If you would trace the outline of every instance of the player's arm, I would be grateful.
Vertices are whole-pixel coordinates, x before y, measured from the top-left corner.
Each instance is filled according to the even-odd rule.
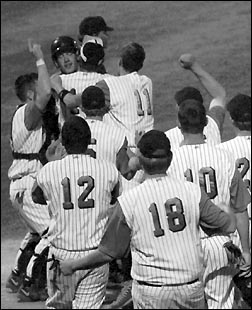
[[[201,67],[201,66],[191,54],[184,54],[179,58],[179,62],[182,68],[189,70],[195,75],[202,85],[213,99],[210,104],[209,109],[208,115],[212,117],[216,122],[219,128],[220,132],[222,132],[222,128],[225,116],[226,106],[226,92],[222,85],[211,75]]]
[[[116,161],[116,165],[118,170],[119,170],[123,177],[127,179],[127,180],[131,180],[134,176],[136,172],[137,171],[136,166],[133,165],[133,161],[130,161],[130,158],[134,156],[135,154],[131,151],[128,149],[128,142],[126,137],[121,148],[117,154]]]
[[[228,213],[224,211],[213,203],[209,198],[205,192],[201,188],[201,199],[199,204],[200,208],[200,226],[205,233],[210,236],[217,233],[224,233],[228,234],[234,232],[236,228],[236,218],[233,212]]]
[[[81,94],[72,94],[72,92],[67,90],[62,86],[62,82],[61,77],[57,74],[55,74],[50,77],[51,86],[56,92],[59,98],[63,104],[65,104],[68,109],[73,109],[78,107],[81,106]]]
[[[105,97],[105,102],[106,106],[110,109],[111,108],[110,95],[110,91],[109,87],[104,79],[100,81],[95,84],[95,86],[100,88],[103,92]]]
[[[230,190],[230,206],[234,211],[236,217],[237,223],[237,230],[239,234],[244,260],[245,258],[245,264],[244,268],[251,266],[251,258],[249,242],[249,225],[248,208],[247,210],[248,205],[251,201],[251,197],[241,176],[240,172],[236,169],[231,183]]]
[[[27,130],[32,130],[36,128],[40,123],[42,119],[42,115],[51,96],[51,87],[50,80],[47,68],[44,60],[44,56],[40,45],[32,42],[31,40],[28,40],[28,47],[30,52],[35,56],[38,73],[38,84],[36,88],[36,93],[35,98],[30,104],[26,105],[25,112],[24,122]]]
[[[39,204],[43,205],[47,205],[45,197],[43,191],[39,185],[38,186],[37,181],[35,181],[32,188],[32,198],[33,202]]]
[[[64,275],[68,275],[78,270],[83,270],[87,269],[96,268],[100,266],[110,262],[116,258],[122,258],[128,253],[129,249],[131,235],[131,231],[126,222],[124,215],[120,206],[118,201],[109,220],[109,222],[106,230],[97,249],[91,253],[84,257],[79,259],[73,260],[66,260],[60,262],[60,268]]]

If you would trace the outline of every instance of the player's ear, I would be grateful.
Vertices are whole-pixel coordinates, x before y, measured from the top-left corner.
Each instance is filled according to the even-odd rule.
[[[28,90],[26,96],[27,100],[33,101],[35,98],[35,92],[32,90]]]

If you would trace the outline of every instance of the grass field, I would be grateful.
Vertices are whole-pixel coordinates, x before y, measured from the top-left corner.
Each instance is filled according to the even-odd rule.
[[[208,103],[210,98],[198,83],[193,75],[178,66],[177,59],[182,53],[189,52],[194,54],[205,68],[225,87],[229,99],[238,92],[251,95],[251,1],[107,1],[1,1],[1,216],[1,226],[2,238],[20,236],[24,234],[24,226],[13,209],[8,199],[9,183],[7,172],[12,160],[9,145],[9,137],[11,117],[17,103],[13,89],[14,81],[18,75],[36,70],[35,62],[29,53],[27,47],[27,38],[31,37],[41,44],[50,73],[55,72],[50,56],[50,44],[57,35],[69,35],[77,38],[78,26],[83,17],[90,15],[102,15],[109,25],[113,26],[115,30],[111,34],[109,47],[106,51],[106,59],[105,63],[110,73],[116,73],[118,51],[126,43],[133,41],[139,42],[146,49],[146,61],[141,73],[148,75],[153,80],[155,125],[157,129],[166,130],[174,126],[176,121],[173,96],[178,89],[188,85],[199,87]],[[223,140],[227,140],[234,135],[227,115],[224,127]]]

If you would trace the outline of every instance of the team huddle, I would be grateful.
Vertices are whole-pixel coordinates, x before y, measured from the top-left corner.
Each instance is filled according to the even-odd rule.
[[[100,15],[83,18],[79,26],[79,42],[68,36],[60,36],[51,42],[51,56],[57,72],[50,76],[40,45],[28,39],[28,50],[35,58],[37,71],[19,76],[15,82],[15,91],[20,103],[12,116],[11,141],[13,161],[8,173],[10,181],[10,200],[27,227],[28,232],[21,243],[6,287],[17,294],[19,302],[43,300],[47,309],[229,309],[242,307],[243,302],[251,306],[250,288],[251,282],[251,168],[251,96],[239,93],[228,101],[225,89],[200,64],[191,53],[179,56],[178,66],[193,73],[199,83],[213,99],[208,105],[198,89],[188,86],[174,92],[174,100],[177,111],[177,127],[171,128],[168,123],[166,132],[155,129],[154,120],[154,106],[158,104],[153,97],[152,79],[139,73],[144,64],[146,50],[138,43],[132,41],[120,50],[117,75],[108,74],[104,64],[109,35],[112,30]],[[228,111],[237,137],[223,143],[223,122]],[[109,301],[109,287],[116,283],[121,284],[121,290],[115,300]],[[240,279],[247,285],[240,290],[237,284]]]

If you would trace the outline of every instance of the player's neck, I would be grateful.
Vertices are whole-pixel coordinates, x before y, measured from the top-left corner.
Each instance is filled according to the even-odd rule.
[[[203,144],[205,143],[205,139],[203,133],[195,134],[187,133],[183,133],[184,139],[181,143],[180,145],[182,146],[183,145],[188,145]]]
[[[103,120],[103,116],[88,116],[85,118],[93,120],[91,119],[96,120],[102,121]]]
[[[155,178],[166,177],[167,175],[166,171],[160,171],[160,172],[153,174],[149,174],[146,172],[144,172],[144,176],[143,178],[144,180],[149,179]]]

